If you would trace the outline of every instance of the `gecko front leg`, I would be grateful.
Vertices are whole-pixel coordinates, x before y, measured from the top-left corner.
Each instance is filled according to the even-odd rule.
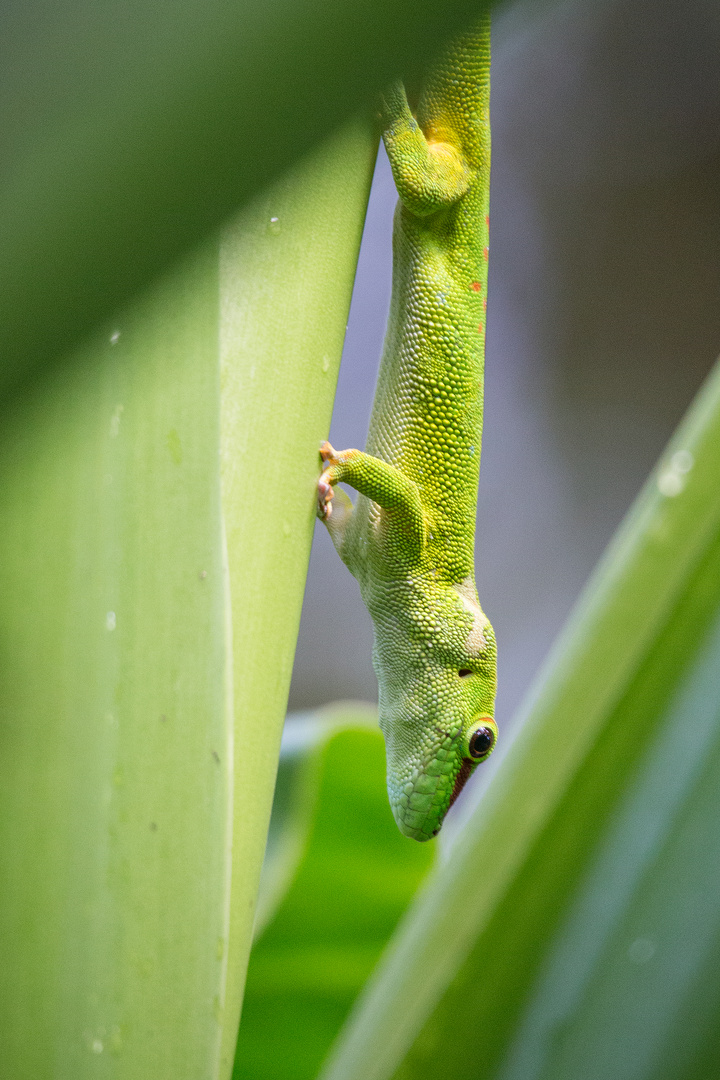
[[[336,546],[342,555],[342,548],[353,511],[349,498],[340,490],[340,515],[333,513],[334,488],[339,483],[346,483],[376,504],[385,515],[385,525],[400,563],[411,565],[421,556],[426,536],[426,523],[417,485],[393,465],[356,449],[350,449],[338,452],[326,441],[321,447],[320,456],[325,466],[318,482],[318,515],[327,525]]]

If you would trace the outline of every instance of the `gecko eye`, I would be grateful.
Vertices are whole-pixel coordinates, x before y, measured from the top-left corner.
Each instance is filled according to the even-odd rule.
[[[460,678],[464,678],[469,676],[473,674],[472,670],[468,669],[461,669],[457,672]]]
[[[482,726],[475,731],[470,738],[469,743],[469,751],[472,758],[478,760],[487,757],[494,747],[496,735],[494,729],[488,726]]]

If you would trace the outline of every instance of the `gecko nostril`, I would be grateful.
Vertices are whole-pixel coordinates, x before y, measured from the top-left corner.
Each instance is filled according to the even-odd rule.
[[[458,672],[459,677],[464,678],[469,676],[473,674],[472,670],[468,669],[460,669]]]

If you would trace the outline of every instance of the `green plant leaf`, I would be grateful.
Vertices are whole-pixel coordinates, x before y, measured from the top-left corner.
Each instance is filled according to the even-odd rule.
[[[133,0],[120,5],[109,0],[30,0],[6,7],[0,36],[2,83],[0,125],[4,179],[0,185],[0,386],[4,392],[41,363],[56,361],[157,276],[222,225],[252,195],[372,100],[372,93],[402,70],[422,64],[441,38],[476,16],[477,3],[467,0],[346,0],[341,4],[317,0],[285,0],[281,3],[178,0],[171,5]]]
[[[245,972],[251,944],[255,902],[266,839],[315,516],[320,443],[327,435],[377,144],[369,123],[361,120],[337,134],[246,208],[224,239],[221,256],[221,483],[224,529],[229,569],[235,726],[234,819],[229,970],[236,975],[229,987],[223,1034],[222,1070],[228,1074],[232,1068]]]
[[[263,199],[250,207],[219,250],[213,245],[117,321],[15,407],[0,436],[0,558],[3,568],[0,637],[0,1073],[16,1080],[53,1080],[227,1077],[231,1071],[252,922],[313,524],[319,441],[327,431],[376,145],[368,124],[358,124],[335,137],[265,195],[284,226],[278,235]]]
[[[0,1073],[16,1080],[81,1080],[85,1077],[212,1076],[217,1066],[228,911],[232,722],[227,700],[226,582],[221,544],[220,488],[218,470],[217,255],[209,251],[107,331],[25,403],[2,431],[0,502],[3,587],[0,611],[0,771]]]
[[[716,368],[605,556],[524,707],[524,723],[449,856],[410,912],[322,1075],[327,1080],[439,1077],[509,1080],[685,1080],[716,1075],[720,1069],[716,964],[720,922],[717,819],[720,809],[720,370]]]
[[[281,773],[274,813],[278,847],[295,832],[303,836],[290,885],[252,951],[233,1080],[311,1080],[357,993],[373,967],[382,948],[434,855],[430,846],[408,844],[395,826],[386,797],[384,744],[378,728],[367,723],[374,709],[350,705],[328,707],[310,720],[288,722]],[[267,869],[281,856],[270,851]]]

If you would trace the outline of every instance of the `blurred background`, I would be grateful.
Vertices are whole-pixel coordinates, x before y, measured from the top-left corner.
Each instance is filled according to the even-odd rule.
[[[493,22],[491,246],[486,367],[486,413],[479,500],[476,564],[480,601],[495,625],[499,646],[498,719],[503,732],[594,565],[720,350],[720,5],[714,0],[603,0],[540,4],[535,0],[500,7]],[[338,558],[323,527],[317,524],[290,697],[291,711],[342,698],[377,699],[371,661],[372,627],[355,582]],[[330,436],[336,447],[364,446],[388,307],[391,270],[391,221],[396,196],[386,157],[381,149],[368,213]]]

